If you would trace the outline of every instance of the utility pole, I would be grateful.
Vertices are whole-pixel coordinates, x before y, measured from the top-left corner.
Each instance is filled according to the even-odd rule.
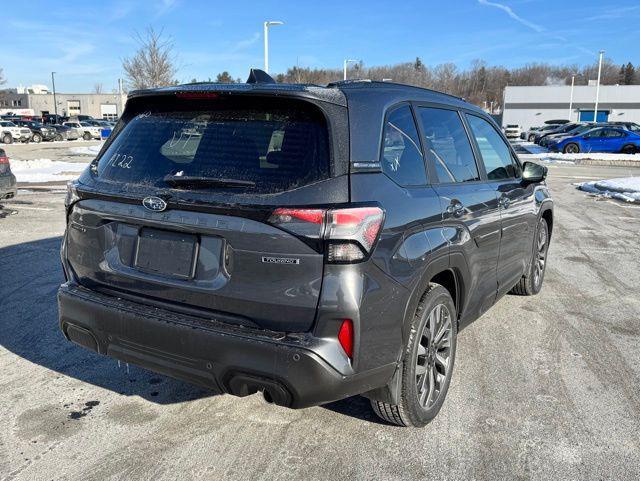
[[[269,54],[268,38],[269,26],[283,25],[285,23],[281,21],[266,21],[263,23],[264,33],[264,70],[267,74],[269,70]]]
[[[596,93],[594,113],[594,123],[597,123],[597,118],[599,98],[599,93],[601,77],[601,71],[603,58],[604,50],[599,51],[599,62],[597,82],[596,89]]]
[[[568,120],[571,121],[572,113],[572,109],[573,99],[574,89],[575,75],[572,75],[571,82],[570,98],[568,116]]]
[[[349,59],[345,59],[343,62],[343,80],[347,80],[347,68],[349,63],[357,63],[358,61],[359,60]]]
[[[123,101],[123,83],[122,79],[118,79],[118,83],[119,103],[119,112],[118,117],[121,117],[123,112],[123,106],[124,108]]]
[[[51,72],[52,82],[53,95],[54,105],[55,121],[56,125],[58,123],[57,112],[56,90],[55,85],[55,80],[54,76],[56,72]]]

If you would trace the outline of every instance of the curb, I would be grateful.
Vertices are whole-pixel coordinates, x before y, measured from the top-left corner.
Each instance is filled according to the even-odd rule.
[[[625,167],[640,168],[640,156],[638,160],[618,159],[578,159],[574,161],[576,165],[608,166]]]

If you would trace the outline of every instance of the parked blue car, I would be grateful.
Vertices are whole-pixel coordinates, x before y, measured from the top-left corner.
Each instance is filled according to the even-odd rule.
[[[548,147],[551,151],[567,153],[594,152],[624,153],[633,154],[640,151],[640,134],[619,128],[602,127],[590,130],[577,135],[559,138],[549,142]]]

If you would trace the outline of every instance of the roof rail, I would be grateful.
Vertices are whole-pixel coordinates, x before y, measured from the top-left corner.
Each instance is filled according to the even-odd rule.
[[[250,71],[249,76],[246,82],[248,84],[272,84],[277,83],[269,74],[262,70],[258,69],[253,69],[253,67]]]
[[[350,79],[348,80],[343,80],[331,82],[326,85],[327,88],[338,88],[342,86],[346,86],[358,84],[369,84],[373,86],[400,87],[416,89],[427,91],[461,100],[466,101],[464,98],[455,95],[424,87],[396,82],[365,79]]]

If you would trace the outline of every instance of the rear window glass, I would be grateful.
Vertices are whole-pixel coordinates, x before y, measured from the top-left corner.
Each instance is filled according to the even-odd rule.
[[[303,102],[239,99],[226,98],[215,101],[167,100],[167,108],[145,111],[137,115],[127,123],[98,161],[97,174],[101,180],[168,187],[165,177],[182,176],[254,182],[254,187],[246,188],[246,193],[271,193],[289,190],[326,178],[329,174],[329,154],[327,129],[322,114],[312,106]],[[207,189],[222,189],[210,185]]]

